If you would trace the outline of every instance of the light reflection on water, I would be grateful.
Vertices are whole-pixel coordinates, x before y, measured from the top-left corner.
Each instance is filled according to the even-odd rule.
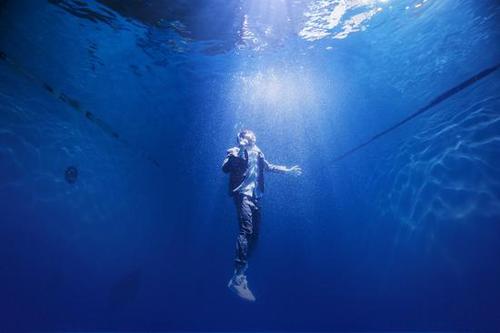
[[[375,15],[384,9],[378,5],[383,1],[371,0],[356,0],[352,1],[336,0],[319,0],[311,3],[308,10],[304,15],[308,18],[299,34],[303,38],[310,41],[321,39],[330,36],[335,39],[343,39],[349,36],[349,34],[366,29],[368,21]]]
[[[389,214],[411,229],[431,235],[435,235],[440,226],[447,223],[471,223],[475,221],[500,219],[500,184],[499,180],[500,170],[494,159],[500,154],[500,116],[497,111],[500,100],[492,91],[492,96],[476,101],[472,97],[473,92],[488,89],[484,85],[473,90],[439,108],[421,121],[425,124],[415,134],[405,140],[380,166],[376,173],[382,175],[374,187],[384,187],[384,191],[378,194],[378,205],[382,212]]]

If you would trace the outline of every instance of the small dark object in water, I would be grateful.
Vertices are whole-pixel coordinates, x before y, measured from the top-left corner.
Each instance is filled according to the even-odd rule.
[[[118,308],[124,306],[133,302],[136,300],[140,290],[142,282],[142,271],[139,269],[133,269],[120,277],[113,285],[111,288],[109,296],[109,304],[111,308]]]
[[[65,178],[68,183],[72,184],[76,182],[78,176],[78,172],[77,168],[73,166],[70,166],[66,169],[65,174]]]

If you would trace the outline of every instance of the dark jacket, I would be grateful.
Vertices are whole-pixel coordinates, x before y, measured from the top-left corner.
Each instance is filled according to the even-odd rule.
[[[236,188],[243,182],[248,165],[248,156],[239,157],[239,147],[233,147],[227,151],[227,155],[222,164],[222,169],[224,173],[229,173],[229,195],[233,195]],[[269,171],[279,173],[286,173],[287,169],[285,166],[275,165],[268,162],[265,158],[263,153],[258,148],[258,172],[259,172],[257,181],[260,192],[264,193],[264,171]]]

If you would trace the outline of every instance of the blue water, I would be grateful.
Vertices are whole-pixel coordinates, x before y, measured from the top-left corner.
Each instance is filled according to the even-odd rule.
[[[340,161],[336,157],[428,104],[432,100],[485,69],[500,63],[500,6],[496,0],[406,0],[140,1],[2,0],[0,10],[0,330],[316,331],[500,331],[500,69],[477,81],[407,123]],[[302,166],[302,177],[267,174],[260,245],[250,263],[247,279],[258,300],[247,304],[225,288],[231,275],[237,227],[235,208],[227,193],[227,177],[219,168],[239,129],[250,128],[256,132],[258,144],[272,163]],[[75,183],[67,182],[64,173],[71,165],[79,171]]]

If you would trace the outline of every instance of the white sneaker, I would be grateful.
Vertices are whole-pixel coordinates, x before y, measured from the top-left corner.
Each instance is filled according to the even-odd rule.
[[[240,297],[245,300],[250,301],[252,302],[256,300],[256,298],[248,287],[248,284],[245,275],[234,275],[231,279],[228,284],[228,288],[235,293]]]

